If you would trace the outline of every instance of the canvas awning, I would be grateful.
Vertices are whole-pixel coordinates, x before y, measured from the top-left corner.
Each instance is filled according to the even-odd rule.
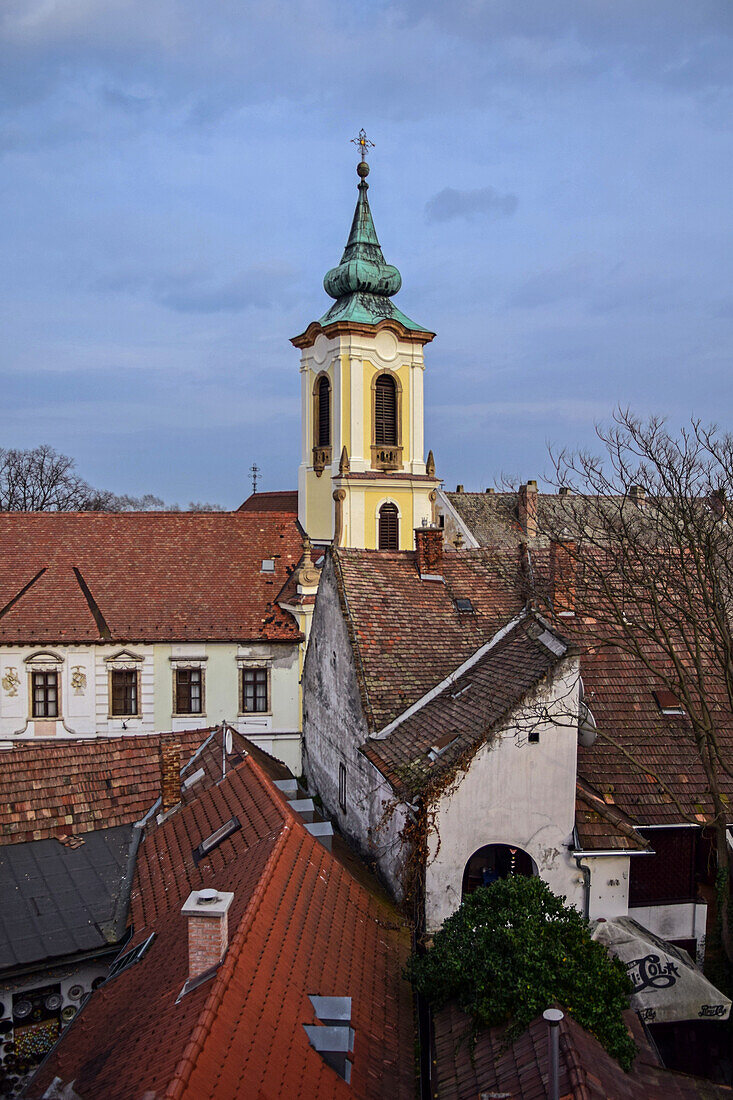
[[[634,990],[629,1003],[645,1022],[653,1023],[703,1019],[723,1020],[728,1018],[732,1002],[708,981],[687,952],[658,937],[629,917],[619,917],[611,920],[600,920],[593,923],[592,938],[603,944],[625,964]]]

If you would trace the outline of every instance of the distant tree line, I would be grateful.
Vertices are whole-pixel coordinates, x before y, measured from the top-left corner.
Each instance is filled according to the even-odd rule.
[[[139,497],[92,488],[77,472],[75,460],[44,444],[28,450],[0,448],[0,511],[90,511],[113,512],[146,511],[183,511],[179,504],[167,504],[159,497],[149,493]],[[188,504],[188,511],[224,511],[220,505],[193,501]]]

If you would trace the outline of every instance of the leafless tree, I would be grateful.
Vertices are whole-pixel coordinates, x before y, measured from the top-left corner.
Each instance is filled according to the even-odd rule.
[[[151,494],[141,496],[119,495],[106,490],[98,490],[89,485],[76,471],[74,459],[58,453],[48,445],[41,445],[31,449],[25,450],[0,448],[0,511],[94,511],[117,512],[140,511],[181,511],[179,504],[166,505],[162,498]],[[219,505],[203,502],[190,502],[188,511],[223,511]]]
[[[553,456],[555,482],[562,491],[544,518],[545,531],[555,542],[554,568],[567,571],[562,586],[547,577],[546,598],[561,590],[567,600],[569,577],[586,638],[619,648],[650,672],[659,687],[672,693],[686,713],[696,752],[703,768],[716,843],[722,947],[729,961],[733,961],[730,912],[731,856],[726,827],[731,818],[728,794],[733,776],[733,624],[731,618],[733,591],[733,437],[695,420],[676,435],[659,419],[642,420],[628,411],[618,411],[610,428],[596,430],[605,454],[563,451]]]

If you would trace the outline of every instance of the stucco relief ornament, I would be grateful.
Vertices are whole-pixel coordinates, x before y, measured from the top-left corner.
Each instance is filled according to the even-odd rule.
[[[80,695],[84,694],[87,682],[86,674],[82,666],[72,666],[71,687],[73,688],[75,695]]]
[[[2,686],[6,693],[11,697],[17,696],[17,690],[21,682],[16,667],[8,667],[2,679]]]

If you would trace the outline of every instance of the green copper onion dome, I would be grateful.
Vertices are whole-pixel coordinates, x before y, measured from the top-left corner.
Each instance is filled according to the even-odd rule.
[[[351,294],[360,292],[383,297],[390,297],[398,292],[401,286],[401,276],[397,268],[386,263],[375,230],[367,196],[368,184],[366,180],[369,170],[368,164],[362,160],[357,169],[360,179],[358,187],[359,195],[350,233],[340,264],[328,272],[324,279],[324,288],[331,297],[337,300]]]
[[[319,322],[321,326],[341,322],[375,325],[386,319],[392,319],[407,329],[417,332],[428,331],[404,315],[389,299],[400,290],[402,279],[397,268],[386,263],[377,237],[367,196],[369,167],[363,158],[356,168],[360,179],[358,186],[359,195],[348,240],[340,263],[326,274],[323,283],[326,293],[336,300]]]

